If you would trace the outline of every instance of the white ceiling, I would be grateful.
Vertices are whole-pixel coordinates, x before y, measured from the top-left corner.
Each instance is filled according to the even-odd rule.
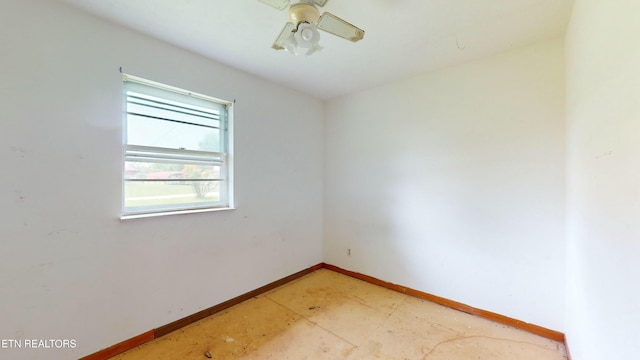
[[[287,12],[277,10],[255,0],[60,0],[112,21],[200,54],[230,66],[322,99],[326,99],[375,86],[512,48],[555,37],[563,33],[570,16],[573,0],[329,0],[320,12],[328,11],[365,30],[365,38],[356,44],[321,31],[321,44],[324,50],[311,56],[294,56],[284,51],[271,50],[271,46],[287,20]]]

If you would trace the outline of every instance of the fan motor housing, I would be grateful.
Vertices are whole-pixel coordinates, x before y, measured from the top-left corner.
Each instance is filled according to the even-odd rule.
[[[295,25],[297,25],[303,22],[306,22],[314,24],[319,20],[320,14],[316,7],[312,5],[302,3],[291,6],[288,13],[290,21]]]

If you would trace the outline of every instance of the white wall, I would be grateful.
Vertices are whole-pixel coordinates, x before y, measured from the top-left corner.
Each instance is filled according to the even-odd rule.
[[[0,140],[0,200],[2,204],[0,255],[0,339],[77,339],[77,350],[0,350],[1,359],[74,359],[221,302],[322,261],[322,178],[323,104],[318,100],[274,85],[149,38],[109,24],[52,1],[3,0],[0,16],[0,98],[2,102]],[[119,222],[121,189],[121,65],[128,73],[225,99],[237,99],[235,110],[236,211],[134,220]],[[280,111],[286,102],[288,111]]]
[[[51,359],[77,358],[192,313],[323,261],[561,331],[566,331],[574,360],[633,357],[639,352],[640,286],[633,276],[640,272],[639,180],[640,80],[640,2],[577,0],[566,40],[566,76],[562,40],[554,40],[332,100],[323,108],[323,103],[47,0],[5,0],[0,15],[0,98],[2,102],[0,145],[2,215],[0,219],[0,339],[76,338],[77,350],[0,350],[0,358],[25,359],[41,356]],[[121,151],[120,65],[129,73],[226,99],[236,99],[236,211],[119,222]],[[565,168],[567,176],[567,244],[564,248]],[[567,286],[566,325],[563,320],[565,281]],[[565,79],[567,86],[567,126],[565,139]],[[278,112],[286,101],[288,112]]]
[[[505,53],[461,66],[446,69],[333,100],[327,106],[325,134],[325,260],[329,263],[560,331],[564,330],[564,134],[564,65],[562,40],[555,40]]]
[[[567,49],[568,183],[567,221],[568,287],[567,306],[567,336],[573,360],[626,359],[637,359],[640,352],[640,282],[638,278],[640,271],[640,68],[640,2],[628,0],[577,0],[566,38]]]

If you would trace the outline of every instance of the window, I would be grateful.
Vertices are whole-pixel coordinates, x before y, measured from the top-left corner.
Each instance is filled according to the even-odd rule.
[[[232,103],[124,74],[123,99],[124,106],[123,127],[123,218],[225,209],[233,207],[231,151],[232,147]]]

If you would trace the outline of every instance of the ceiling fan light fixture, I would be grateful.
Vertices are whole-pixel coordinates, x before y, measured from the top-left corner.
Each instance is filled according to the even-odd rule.
[[[296,55],[300,55],[299,49],[308,49],[306,55],[308,56],[322,49],[323,48],[319,45],[320,35],[314,24],[306,23],[300,23],[297,28],[287,40],[285,44],[285,49],[291,53]]]
[[[318,29],[350,41],[355,42],[361,40],[364,36],[365,31],[328,12],[324,12],[321,16],[316,6],[322,7],[326,4],[327,0],[299,0],[300,2],[290,6],[288,12],[289,22],[287,22],[274,42],[272,48],[276,50],[285,50],[290,53],[295,55],[299,55],[301,49],[307,49],[306,56],[310,55],[323,49],[319,44],[320,36]],[[279,10],[283,10],[290,2],[290,0],[258,0]]]
[[[316,44],[307,51],[305,55],[308,56],[312,55],[313,53],[321,51],[324,48]]]
[[[294,24],[298,24],[306,22],[311,23],[316,23],[320,17],[320,13],[316,7],[310,4],[303,3],[299,3],[294,5],[290,7],[288,14],[290,21]]]
[[[306,23],[299,23],[297,30],[294,34],[295,39],[300,47],[309,48],[313,46],[318,44],[320,39],[320,35],[314,24]]]
[[[314,33],[312,29],[308,28],[304,28],[300,33],[301,38],[306,41],[311,41],[314,37]]]
[[[294,33],[290,33],[292,34],[284,41],[284,49],[288,52],[294,55],[299,55],[297,48],[298,48],[297,43],[294,36]]]

